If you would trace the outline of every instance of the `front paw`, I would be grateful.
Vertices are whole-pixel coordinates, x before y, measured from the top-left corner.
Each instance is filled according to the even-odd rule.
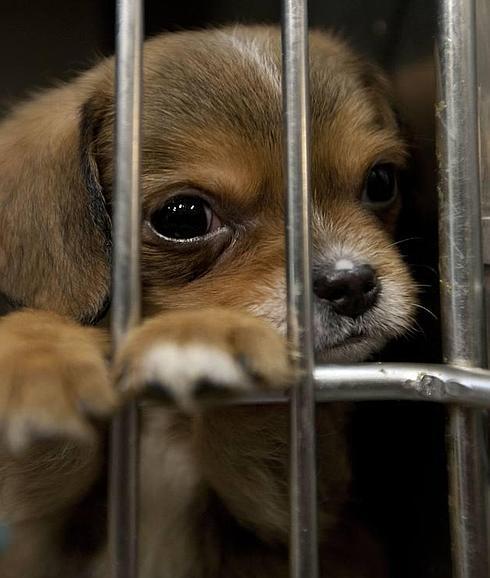
[[[91,440],[95,434],[90,419],[109,415],[116,406],[116,395],[111,384],[108,369],[104,360],[102,339],[99,330],[83,327],[52,313],[26,310],[8,315],[0,321],[0,428],[7,446],[14,450],[24,449],[37,439],[56,438],[83,440]]]
[[[194,411],[205,399],[239,394],[258,389],[283,389],[290,383],[292,374],[288,359],[286,342],[273,328],[263,321],[247,314],[223,309],[209,309],[196,311],[182,311],[164,314],[149,320],[131,333],[116,359],[115,367],[116,379],[122,392],[130,393],[153,390],[162,398],[186,411]]]

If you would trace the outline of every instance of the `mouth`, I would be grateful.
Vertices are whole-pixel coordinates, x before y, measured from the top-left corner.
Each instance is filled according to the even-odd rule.
[[[317,361],[323,363],[345,363],[365,361],[376,351],[382,348],[386,340],[379,337],[376,338],[365,331],[356,331],[330,343],[323,342],[317,349],[316,354]]]

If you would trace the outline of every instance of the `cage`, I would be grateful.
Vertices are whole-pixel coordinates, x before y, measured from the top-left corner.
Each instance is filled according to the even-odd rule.
[[[488,574],[486,482],[486,408],[490,401],[489,374],[486,370],[486,355],[484,295],[488,241],[488,136],[490,129],[488,70],[490,47],[484,31],[490,22],[490,12],[484,0],[445,0],[429,5],[418,2],[375,2],[370,7],[366,26],[365,5],[354,1],[327,8],[320,3],[310,2],[310,21],[353,29],[356,43],[394,72],[421,60],[430,80],[434,63],[438,89],[435,96],[439,207],[439,248],[443,363],[439,363],[436,336],[432,359],[415,347],[402,361],[390,362],[315,367],[311,345],[311,319],[308,214],[308,163],[307,14],[305,1],[286,0],[282,7],[285,126],[287,146],[288,197],[289,283],[302,290],[289,292],[290,335],[301,353],[300,364],[305,377],[292,396],[275,397],[276,402],[292,404],[291,472],[291,577],[317,577],[314,432],[313,419],[314,404],[345,400],[368,402],[357,427],[366,426],[366,417],[381,400],[435,402],[436,410],[414,409],[412,404],[392,405],[393,412],[410,430],[401,447],[423,449],[426,461],[439,460],[429,494],[415,499],[439,512],[427,527],[425,538],[433,537],[433,547],[419,541],[419,549],[447,549],[445,512],[440,511],[446,496],[446,482],[441,459],[443,416],[440,404],[448,405],[447,447],[452,575],[456,578],[482,578]],[[125,331],[139,320],[139,292],[138,263],[139,119],[141,104],[141,45],[143,38],[143,5],[136,0],[121,0],[117,8],[118,105],[114,283],[113,302],[113,330],[116,344]],[[135,403],[115,419],[112,450],[111,529],[113,578],[137,578],[137,407]],[[149,4],[148,28],[155,31],[163,22],[171,27],[238,18],[277,21],[280,15],[279,7],[272,3],[234,4],[215,2],[205,8],[197,4],[194,12]],[[396,576],[448,576],[447,561],[428,561],[427,552],[421,553],[418,562],[402,556],[403,539],[392,550],[400,560]],[[90,30],[103,50],[110,50],[112,6],[87,3],[81,10],[98,25]],[[421,143],[418,154],[432,156],[432,123],[425,110],[407,110],[408,114],[426,125],[416,127]],[[5,96],[15,95],[25,81],[16,61],[10,63],[14,80]],[[411,428],[411,411],[419,411],[427,423],[421,434]],[[415,473],[405,485],[390,488],[392,501],[417,480]],[[436,220],[428,208],[421,226],[434,227]],[[418,177],[431,185],[431,162]],[[243,399],[241,403],[268,403],[270,397]],[[402,73],[398,78],[400,91],[409,90]],[[431,57],[431,34],[436,36],[435,59]],[[431,248],[435,246],[434,231],[425,234]],[[380,488],[370,487],[371,494],[379,498]],[[385,524],[394,522],[385,511]],[[370,433],[376,441],[382,432]],[[70,38],[67,45],[78,45]],[[438,439],[427,441],[427,434]]]

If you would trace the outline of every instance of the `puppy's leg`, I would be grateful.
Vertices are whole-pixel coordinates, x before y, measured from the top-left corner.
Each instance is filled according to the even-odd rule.
[[[201,402],[209,396],[230,395],[261,389],[284,389],[292,380],[285,339],[267,323],[248,314],[220,309],[205,310],[166,313],[148,321],[131,333],[116,362],[119,385],[125,391],[141,390],[146,387],[159,389],[170,402],[192,417],[188,436],[192,438],[194,458],[203,478],[240,523],[244,522],[264,537],[275,534],[287,541],[288,511],[287,461],[288,457],[287,408],[229,407],[225,409],[205,410]]]
[[[285,340],[268,324],[247,314],[218,309],[163,314],[148,321],[131,333],[116,362],[117,381],[124,392],[140,391],[146,387],[159,388],[170,402],[190,416],[188,438],[193,449],[188,459],[199,469],[199,478],[211,489],[241,528],[253,531],[247,536],[256,536],[257,553],[267,546],[274,561],[268,575],[283,575],[289,530],[288,453],[289,443],[287,406],[248,406],[207,409],[199,403],[210,394],[234,394],[255,389],[282,389],[292,382]],[[346,444],[346,426],[349,406],[332,404],[322,409],[318,443],[322,458],[319,469],[328,472],[319,483],[320,499],[325,506],[320,517],[323,532],[333,527],[348,494],[351,473]],[[217,533],[223,564],[232,567],[243,554],[236,545],[242,543],[240,538],[234,538],[233,530],[228,527]],[[154,495],[173,495],[168,489],[154,491]],[[166,506],[172,511],[179,500],[171,499]],[[157,436],[160,452],[166,436]],[[169,519],[164,510],[159,512],[158,520]],[[174,475],[177,468],[166,468],[167,475]],[[152,467],[163,459],[151,460]],[[176,486],[183,488],[182,477]],[[151,500],[153,510],[157,501]],[[186,483],[189,478],[188,472],[184,477]]]
[[[23,311],[7,316],[0,321],[0,520],[10,527],[11,545],[0,558],[0,573],[1,577],[20,576],[56,576],[50,548],[54,551],[53,541],[64,513],[83,496],[98,474],[101,457],[100,442],[89,418],[109,415],[116,406],[116,396],[111,386],[104,356],[104,338],[98,330],[80,327],[71,321],[47,312]]]
[[[123,394],[155,389],[163,396],[183,410],[191,413],[200,407],[200,403],[209,397],[238,394],[257,389],[276,389],[285,388],[291,379],[285,340],[267,323],[248,314],[222,309],[207,309],[196,311],[183,311],[168,313],[150,319],[130,334],[115,363],[116,379]]]

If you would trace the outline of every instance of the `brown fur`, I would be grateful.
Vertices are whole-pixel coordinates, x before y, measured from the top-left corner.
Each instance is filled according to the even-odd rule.
[[[103,330],[78,325],[98,317],[110,292],[110,207],[112,195],[113,62],[110,58],[69,84],[49,91],[17,108],[0,126],[0,289],[10,300],[32,310],[13,313],[0,321],[0,419],[4,432],[0,469],[0,518],[12,524],[14,543],[0,562],[0,575],[5,578],[107,577],[106,551],[86,553],[82,531],[75,550],[62,547],[63,534],[76,517],[75,505],[87,495],[101,467],[102,450],[93,419],[112,413],[120,392],[142,391],[150,380],[159,382],[178,409],[146,409],[142,442],[141,578],[184,578],[285,577],[287,570],[288,511],[287,464],[288,441],[286,407],[257,407],[199,410],[199,397],[213,392],[284,388],[291,380],[285,344],[285,272],[279,34],[272,27],[240,27],[160,36],[145,44],[142,268],[144,316],[152,317],[131,334],[115,362],[116,393],[112,390],[105,363],[107,344]],[[344,43],[324,33],[311,33],[311,89],[314,270],[346,254],[373,265],[383,285],[381,301],[358,322],[364,341],[335,348],[332,343],[345,338],[345,323],[337,318],[319,319],[318,357],[327,360],[361,360],[410,326],[415,288],[391,240],[399,203],[373,215],[359,200],[368,169],[379,161],[403,167],[406,153],[396,122],[387,83],[375,68],[356,57]],[[348,405],[330,404],[318,408],[321,575],[330,578],[380,578],[386,573],[379,549],[349,505],[351,475],[348,448]],[[188,187],[203,190],[225,227],[205,242],[177,244],[157,237],[148,225],[152,213],[174,192]],[[204,363],[204,372],[194,375],[192,362],[187,368],[185,355]],[[168,382],[158,373],[176,371]],[[157,364],[167,354],[165,368]]]

